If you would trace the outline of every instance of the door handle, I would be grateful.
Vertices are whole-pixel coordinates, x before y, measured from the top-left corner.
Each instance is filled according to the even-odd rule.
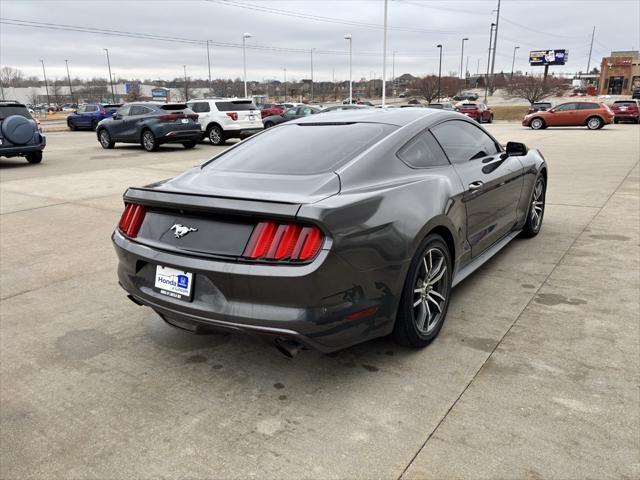
[[[473,191],[482,188],[483,184],[483,182],[481,181],[475,181],[469,184],[469,189]]]

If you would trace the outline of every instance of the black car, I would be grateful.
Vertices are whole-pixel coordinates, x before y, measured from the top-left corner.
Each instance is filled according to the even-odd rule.
[[[186,148],[193,148],[203,136],[200,125],[197,121],[198,115],[189,109],[186,104],[176,103],[168,104],[152,102],[136,102],[126,104],[117,110],[112,117],[99,122],[96,131],[98,140],[103,148],[108,149],[113,148],[116,142],[131,143],[140,143],[146,151],[154,151],[163,143],[181,143]]]
[[[553,106],[554,105],[550,102],[533,102],[535,103],[531,104],[527,112],[527,114],[533,113],[539,111],[545,111],[550,110]]]
[[[468,100],[475,101],[479,99],[479,95],[477,93],[471,92],[461,92],[453,97],[453,99],[457,101],[461,101]]]
[[[263,124],[265,129],[292,120],[297,119],[322,112],[320,108],[304,105],[291,108],[287,110],[280,115],[274,115],[263,118]]]
[[[46,145],[46,137],[42,134],[38,122],[31,117],[28,109],[25,105],[15,101],[0,101],[0,157],[7,157],[24,156],[29,163],[41,163],[43,155],[42,152]]]
[[[167,323],[195,332],[213,329],[260,334],[275,340],[282,353],[293,355],[302,344],[327,352],[392,333],[401,344],[423,347],[436,337],[444,321],[453,288],[517,236],[534,237],[540,230],[544,213],[547,166],[540,153],[516,142],[503,146],[476,122],[458,113],[426,109],[367,109],[331,113],[295,120],[251,137],[173,179],[125,191],[125,211],[112,236],[119,262],[117,278],[135,304],[151,306]]]
[[[448,102],[443,102],[445,103],[431,103],[426,107],[431,108],[443,110],[455,111],[455,108],[453,104]]]

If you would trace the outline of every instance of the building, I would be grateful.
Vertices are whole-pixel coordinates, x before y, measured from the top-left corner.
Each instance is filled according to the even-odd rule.
[[[640,51],[613,51],[610,56],[602,59],[598,94],[623,95],[630,95],[634,89],[640,88]]]

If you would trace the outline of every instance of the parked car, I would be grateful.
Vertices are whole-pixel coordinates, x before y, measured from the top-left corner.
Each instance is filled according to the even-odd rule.
[[[28,162],[33,164],[42,162],[43,152],[46,145],[46,137],[42,134],[39,122],[33,118],[24,104],[14,101],[0,101],[0,157],[11,157],[20,156],[25,157]]]
[[[263,118],[264,128],[269,128],[282,123],[286,122],[290,120],[297,119],[307,116],[316,114],[322,111],[318,108],[310,106],[302,105],[303,106],[296,107],[286,110],[283,114],[271,116],[264,119]]]
[[[268,116],[275,115],[279,115],[283,113],[285,109],[286,108],[282,105],[278,104],[266,104],[262,107],[261,112],[261,118],[264,118]]]
[[[614,117],[614,113],[608,106],[603,103],[589,102],[568,102],[556,106],[546,111],[540,111],[528,114],[524,118],[522,122],[522,126],[527,126],[535,130],[558,126],[586,126],[592,130],[599,129],[608,124],[612,123]]]
[[[455,109],[454,105],[453,104],[448,102],[443,102],[445,103],[432,103],[428,104],[428,108],[431,108],[445,110],[454,111]]]
[[[361,105],[363,105],[372,107],[375,105],[370,101],[364,100],[360,100],[356,102],[356,104]]]
[[[475,101],[479,99],[479,95],[477,93],[473,92],[462,92],[458,94],[457,94],[452,98],[457,101],[461,101],[468,100]]]
[[[76,110],[67,116],[67,124],[70,130],[74,131],[82,128],[87,129],[96,130],[98,123],[103,119],[111,117],[116,110],[121,107],[121,104],[85,104],[79,106]]]
[[[202,137],[202,131],[198,122],[198,115],[188,108],[186,104],[177,103],[143,102],[132,102],[124,105],[114,113],[112,117],[102,120],[97,127],[97,138],[103,148],[108,149],[113,148],[116,142],[131,143],[140,143],[144,149],[150,152],[157,150],[161,144],[170,143],[180,143],[187,149],[193,148]]]
[[[368,109],[372,107],[365,105],[354,104],[350,105],[346,104],[348,105],[338,105],[325,108],[321,110],[321,113],[339,111],[349,110]]]
[[[238,145],[172,179],[141,188],[130,188],[124,193],[125,210],[112,238],[118,258],[117,279],[134,303],[151,307],[168,323],[197,333],[216,330],[257,334],[271,337],[283,354],[294,356],[301,344],[328,352],[392,333],[400,344],[423,348],[436,337],[442,327],[454,287],[517,236],[533,237],[540,231],[544,215],[547,168],[541,153],[517,142],[503,145],[475,122],[455,113],[430,109],[360,110],[342,112],[339,124],[331,114],[293,120]],[[494,305],[499,315],[500,301]]]
[[[479,123],[485,123],[483,122],[492,123],[493,121],[493,113],[489,107],[483,103],[479,102],[469,103],[465,102],[456,106],[455,110],[474,119]]]
[[[199,115],[198,119],[205,136],[213,145],[223,145],[229,138],[241,138],[249,136],[263,130],[262,118],[259,110],[252,99],[224,98],[195,99],[187,102],[188,107]]]
[[[621,121],[629,121],[633,123],[640,123],[640,100],[617,100],[612,104],[611,108],[614,113],[614,123],[617,123]]]
[[[527,112],[527,114],[533,113],[539,111],[545,111],[551,109],[554,105],[550,102],[533,102],[535,103],[531,104]]]

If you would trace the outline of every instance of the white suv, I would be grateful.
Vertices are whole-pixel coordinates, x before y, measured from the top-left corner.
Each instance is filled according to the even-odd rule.
[[[206,136],[213,145],[222,145],[230,138],[239,138],[251,135],[264,129],[260,111],[251,99],[225,98],[207,98],[205,99],[195,99],[187,102],[188,107],[199,115],[198,120]]]

